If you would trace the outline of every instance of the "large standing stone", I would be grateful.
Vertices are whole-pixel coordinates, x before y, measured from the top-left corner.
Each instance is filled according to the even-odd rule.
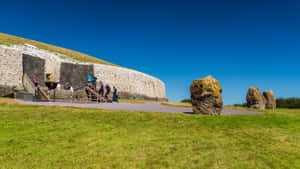
[[[208,76],[202,79],[194,80],[191,86],[190,85],[191,99],[193,111],[197,114],[199,114],[220,115],[223,105],[222,96],[221,98],[222,89],[218,81],[211,76]]]
[[[265,108],[268,109],[274,109],[275,111],[276,107],[276,102],[273,91],[271,90],[267,91],[264,91],[263,94],[265,101]]]
[[[263,97],[259,89],[255,87],[250,87],[247,94],[247,104],[249,108],[265,109],[265,102]]]

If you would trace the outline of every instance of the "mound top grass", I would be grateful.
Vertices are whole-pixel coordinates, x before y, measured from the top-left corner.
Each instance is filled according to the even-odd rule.
[[[135,168],[300,168],[300,110],[279,109],[276,113],[268,113],[257,115],[208,116],[179,114],[157,113],[80,108],[23,105],[11,103],[7,104],[3,100],[0,104],[0,168]]]
[[[0,44],[9,46],[12,45],[19,45],[28,44],[36,46],[38,48],[43,49],[48,51],[62,54],[67,56],[75,60],[82,62],[88,62],[102,64],[120,67],[120,66],[113,64],[108,62],[91,56],[72,50],[59,47],[36,41],[22,38],[15,36],[10,35],[2,33],[0,33]]]

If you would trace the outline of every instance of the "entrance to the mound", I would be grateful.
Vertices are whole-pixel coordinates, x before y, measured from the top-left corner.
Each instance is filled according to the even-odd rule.
[[[93,76],[94,74],[94,70],[93,65],[86,65],[67,63],[63,63],[61,64],[60,73],[60,83],[62,84],[66,84],[67,82],[71,83],[74,89],[81,88],[85,87],[88,81],[87,76],[89,74]]]
[[[40,58],[25,54],[23,54],[23,75],[27,74],[29,78],[29,79],[33,79],[36,72],[38,77],[40,87],[41,86],[45,86],[45,82],[44,78],[45,74],[45,60],[44,60]]]

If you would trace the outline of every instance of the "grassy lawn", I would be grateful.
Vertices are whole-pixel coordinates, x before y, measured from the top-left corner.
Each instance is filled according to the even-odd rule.
[[[300,168],[300,110],[280,109],[275,113],[268,112],[258,115],[207,116],[180,114],[155,113],[79,108],[35,106],[15,104],[11,101],[7,105],[5,100],[1,99],[0,106],[0,168],[135,168],[257,168]]]

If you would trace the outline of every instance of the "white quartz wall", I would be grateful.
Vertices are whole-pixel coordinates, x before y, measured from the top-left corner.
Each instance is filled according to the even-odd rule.
[[[51,73],[53,80],[54,78],[57,82],[59,80],[60,76],[60,68],[61,62],[73,62],[73,60],[68,58],[64,55],[47,51],[28,44],[24,44],[26,45],[14,45],[10,46],[0,45],[0,48],[8,49],[18,51],[23,54],[27,54],[33,56],[38,57],[45,60],[45,73]]]
[[[8,46],[0,45],[0,79],[1,77],[0,85],[18,86],[22,85],[23,68],[22,65],[22,53],[26,54],[44,59],[45,59],[45,73],[51,73],[53,78],[59,82],[60,76],[60,68],[62,62],[68,63],[81,64],[94,64],[94,74],[98,77],[98,81],[102,80],[104,84],[108,84],[117,87],[119,92],[127,92],[133,94],[142,95],[154,98],[165,98],[165,84],[160,80],[149,75],[136,71],[128,69],[112,66],[99,64],[87,63],[81,63],[69,58],[64,55],[43,50],[31,45],[26,44],[24,45],[18,45]]]
[[[98,64],[94,64],[94,72],[98,79],[98,80],[102,80],[104,84],[108,84],[112,86],[116,86],[118,88],[119,92],[126,92],[134,94],[144,95],[149,97],[158,98],[165,98],[165,86],[163,82],[158,79],[146,74],[136,71],[123,68],[106,65]]]
[[[19,51],[10,49],[2,48],[0,46],[0,85],[8,86],[13,87],[22,87],[22,76],[23,72],[22,59],[22,55]]]

